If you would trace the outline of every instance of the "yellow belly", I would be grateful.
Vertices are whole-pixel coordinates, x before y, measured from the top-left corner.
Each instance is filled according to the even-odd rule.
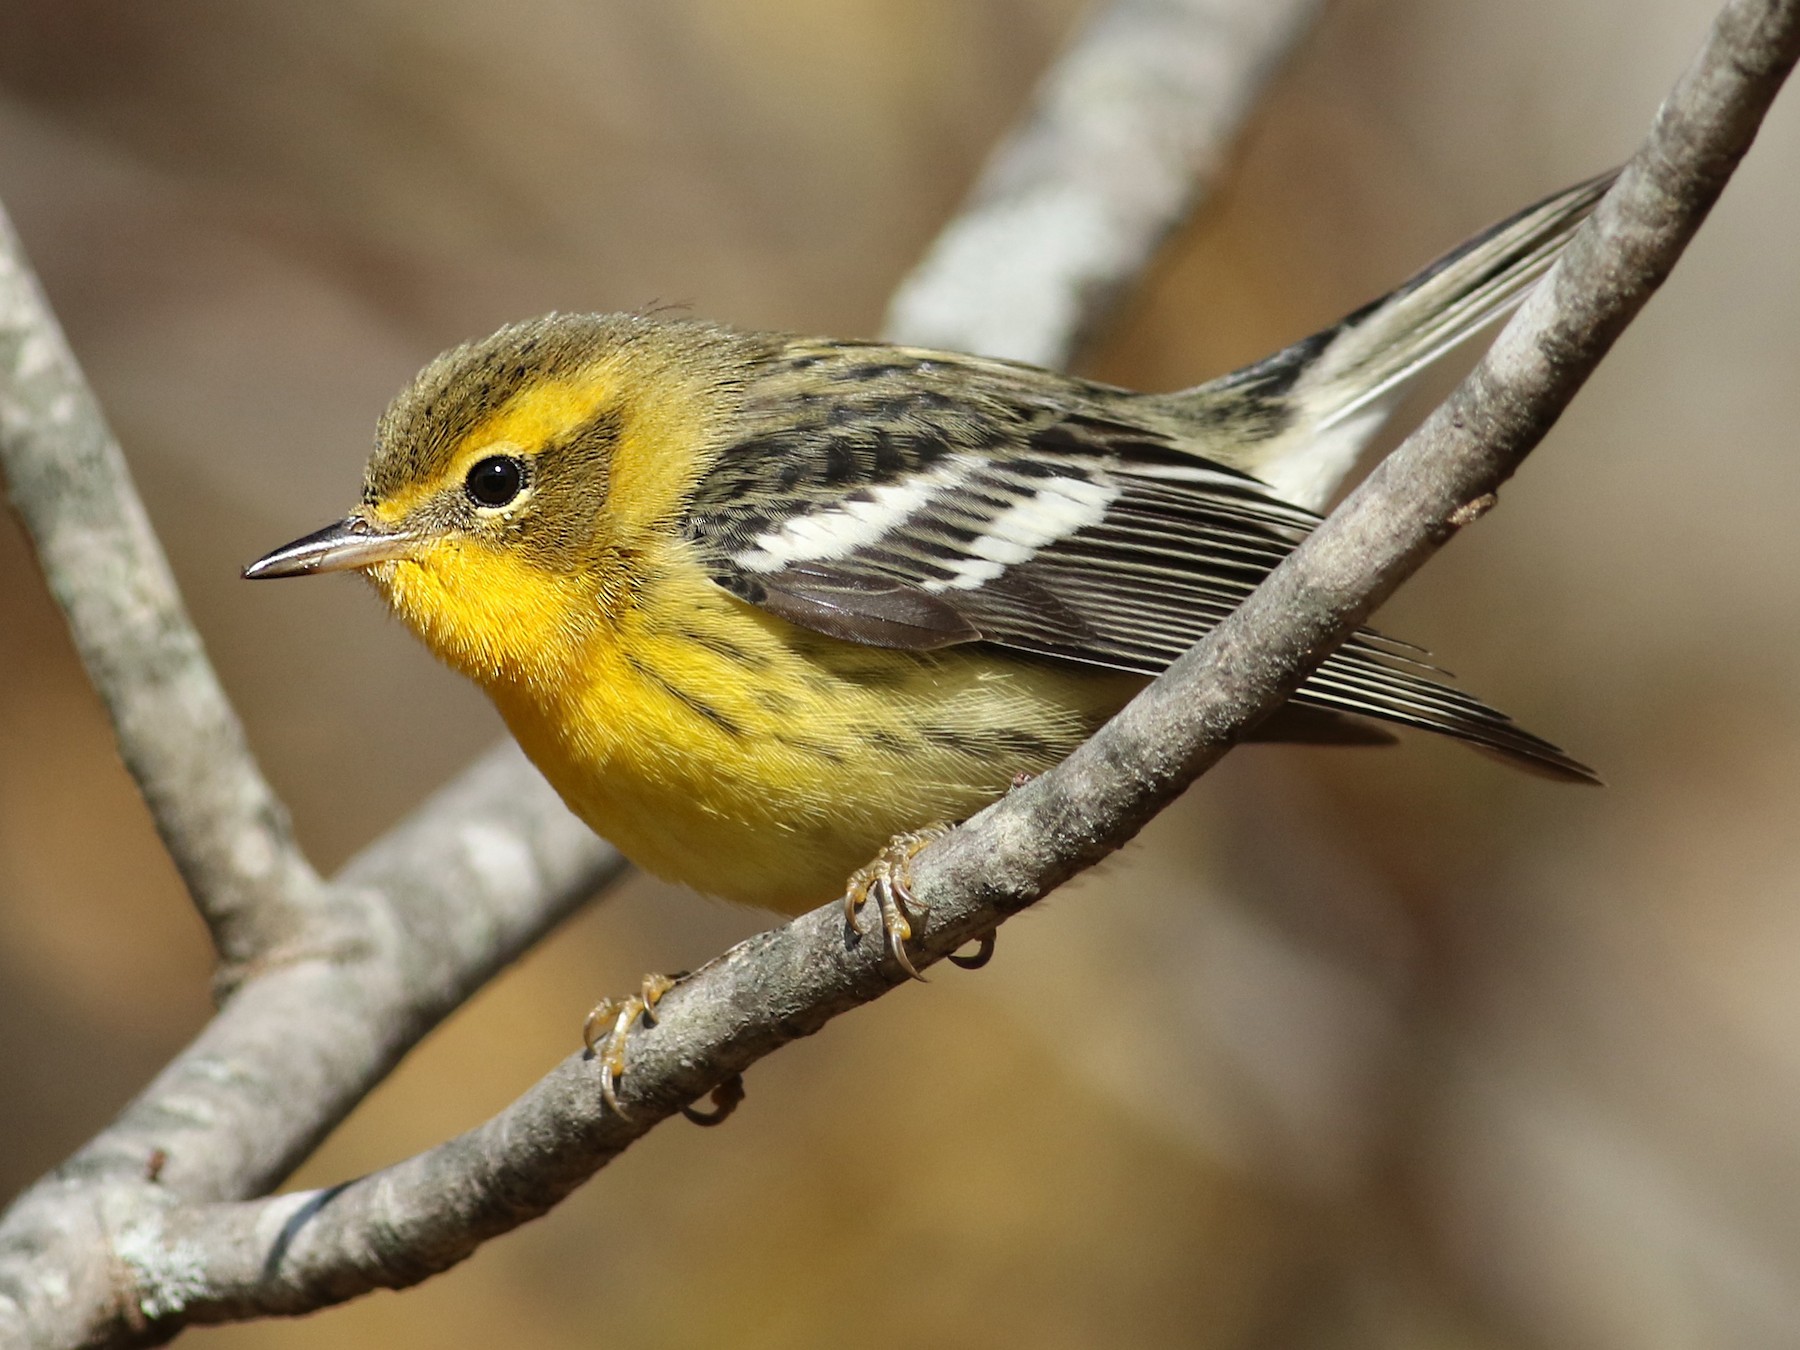
[[[1038,773],[1063,757],[1142,685],[1136,677],[1076,673],[974,647],[915,653],[866,648],[809,633],[749,607],[703,581],[681,599],[626,616],[617,630],[593,634],[570,677],[549,684],[490,683],[490,693],[523,748],[579,817],[650,873],[738,902],[797,914],[843,892],[846,878],[897,832],[966,817],[1004,793],[1018,772]]]

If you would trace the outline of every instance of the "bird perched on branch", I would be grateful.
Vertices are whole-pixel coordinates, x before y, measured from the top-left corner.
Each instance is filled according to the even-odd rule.
[[[796,338],[659,315],[554,315],[514,325],[437,357],[385,412],[355,511],[251,565],[251,578],[359,569],[432,651],[485,688],[522,746],[574,811],[646,870],[735,901],[796,913],[835,895],[888,839],[964,818],[1061,758],[1241,600],[1318,523],[1314,510],[1353,463],[1408,378],[1505,311],[1547,268],[1608,184],[1602,178],[1550,198],[1469,241],[1383,298],[1249,368],[1176,394],[1141,394],[1007,361],[869,342]],[[1591,779],[1590,770],[1439,677],[1416,649],[1365,629],[1328,659],[1254,738],[1349,743],[1390,740],[1378,723],[1438,731],[1558,778]],[[878,895],[895,957],[909,971],[904,884],[880,866],[851,890]]]

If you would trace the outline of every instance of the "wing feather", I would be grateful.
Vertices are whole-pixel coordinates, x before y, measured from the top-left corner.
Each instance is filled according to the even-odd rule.
[[[806,345],[808,389],[830,389],[830,419],[759,433],[727,449],[695,492],[688,531],[725,589],[807,628],[868,645],[920,649],[977,641],[1022,654],[1153,676],[1199,640],[1244,599],[1319,521],[1313,513],[1276,497],[1267,484],[1185,449],[1180,427],[1134,416],[1133,394],[1001,363],[902,349]],[[1356,715],[1447,734],[1564,777],[1591,778],[1591,773],[1559,750],[1443,680],[1417,648],[1364,628],[1327,659],[1293,699],[1323,713]],[[794,408],[777,371],[768,389],[751,389],[746,407]],[[901,426],[894,425],[896,379],[909,391]]]

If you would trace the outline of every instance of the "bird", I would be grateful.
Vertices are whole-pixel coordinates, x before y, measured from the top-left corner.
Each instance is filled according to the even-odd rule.
[[[795,915],[837,896],[878,899],[890,952],[908,974],[905,862],[920,844],[1058,762],[1243,599],[1320,522],[1319,512],[1416,374],[1503,315],[1545,273],[1612,180],[1606,174],[1547,198],[1468,240],[1381,298],[1251,366],[1176,393],[1142,393],[998,358],[890,344],[749,331],[669,312],[547,314],[453,348],[429,363],[382,414],[357,505],[344,518],[273,551],[244,569],[250,579],[358,571],[438,657],[483,687],[521,747],[575,813],[644,870],[725,899]],[[1362,628],[1248,738],[1336,744],[1387,743],[1389,725],[1438,732],[1555,779],[1594,782],[1593,770],[1449,682],[1418,647]],[[623,1033],[663,987],[650,980],[607,1045],[609,1074],[623,1073]]]

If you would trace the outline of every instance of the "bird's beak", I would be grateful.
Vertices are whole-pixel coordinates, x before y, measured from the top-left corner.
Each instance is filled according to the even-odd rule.
[[[280,578],[359,569],[378,563],[409,556],[417,546],[420,537],[407,531],[384,531],[358,516],[352,516],[281,546],[246,567],[242,575],[248,579]]]

